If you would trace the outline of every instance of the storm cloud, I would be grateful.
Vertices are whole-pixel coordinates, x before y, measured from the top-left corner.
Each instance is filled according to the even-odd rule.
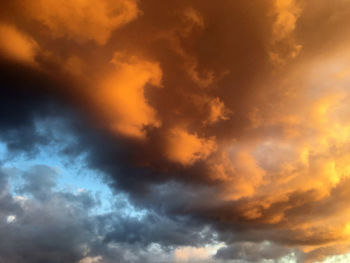
[[[7,262],[220,262],[228,261],[259,262],[289,258],[297,262],[312,262],[349,251],[349,153],[349,48],[348,25],[350,6],[346,1],[261,0],[253,1],[141,1],[127,0],[109,1],[15,1],[5,3],[0,14],[0,138],[6,150],[1,159],[0,195],[1,237],[8,241],[0,242],[0,261]],[[22,171],[20,167],[8,168],[15,158],[39,159],[43,148],[52,150],[52,154],[65,159],[67,167],[79,163],[109,186],[115,198],[111,211],[98,214],[92,211],[101,205],[99,198],[87,192],[74,193],[56,188],[60,173],[51,166],[40,164]],[[116,199],[121,195],[140,215],[127,215]],[[10,189],[12,172],[24,180],[14,194]]]

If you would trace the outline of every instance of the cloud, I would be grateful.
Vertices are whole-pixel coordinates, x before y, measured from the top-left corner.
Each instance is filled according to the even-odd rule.
[[[349,246],[348,186],[349,182],[349,78],[349,32],[348,25],[349,4],[340,0],[333,4],[316,1],[224,1],[217,4],[210,1],[149,1],[88,2],[80,1],[63,5],[61,1],[51,2],[39,1],[29,6],[28,1],[6,4],[7,13],[1,11],[2,25],[0,29],[18,45],[13,45],[5,38],[0,49],[5,59],[1,61],[0,136],[9,153],[2,163],[16,156],[35,156],[42,146],[56,148],[74,163],[76,156],[83,156],[87,167],[100,172],[116,193],[123,192],[135,207],[149,211],[141,218],[120,217],[115,213],[91,219],[85,226],[83,218],[91,218],[79,208],[85,205],[81,197],[54,192],[54,171],[37,167],[25,173],[28,180],[21,192],[31,195],[31,200],[22,200],[52,223],[46,232],[53,231],[55,223],[75,226],[79,232],[76,239],[62,235],[60,239],[69,238],[71,247],[62,246],[62,254],[66,251],[73,261],[110,261],[117,256],[126,262],[169,262],[175,251],[189,261],[206,251],[200,249],[215,241],[226,243],[212,260],[236,259],[241,260],[278,259],[289,253],[303,253],[302,262],[321,260],[329,255],[346,252]],[[4,212],[3,225],[12,215],[9,226],[23,227],[21,213],[36,217],[13,198],[2,180]],[[66,205],[72,203],[80,223],[70,222]],[[44,232],[35,219],[28,228],[38,229],[37,236],[42,237]],[[55,199],[65,218],[49,209]],[[87,253],[81,246],[88,239],[91,252]],[[35,258],[46,257],[42,248]],[[99,232],[89,231],[106,223]],[[48,130],[38,127],[38,122],[43,123]],[[15,253],[6,252],[11,259]],[[103,241],[95,240],[101,234]]]
[[[209,104],[210,110],[210,112],[207,123],[212,124],[218,121],[223,120],[228,120],[229,118],[228,116],[231,112],[227,109],[226,108],[224,104],[219,98],[214,98],[216,99],[212,99]]]
[[[42,200],[47,199],[47,193],[55,186],[56,186],[55,180],[58,176],[54,169],[44,166],[34,166],[36,167],[32,167],[30,171],[26,172],[23,176],[24,180],[27,182],[20,191],[20,192],[24,193],[28,192],[32,194],[36,199]]]
[[[101,256],[98,256],[94,257],[86,257],[79,261],[79,263],[96,263],[101,262],[102,258]]]
[[[37,21],[47,28],[48,34],[54,38],[65,37],[72,39],[79,42],[84,42],[88,40],[92,40],[101,45],[105,44],[114,30],[128,23],[136,18],[139,14],[139,10],[136,2],[132,0],[111,1],[108,0],[104,1],[77,1],[68,3],[64,1],[37,1],[33,3],[30,1],[22,1],[18,3],[24,16]]]
[[[150,126],[159,127],[161,123],[157,118],[155,110],[148,104],[144,94],[145,85],[149,84],[160,87],[161,83],[162,72],[158,64],[153,62],[142,60],[136,57],[126,58],[123,54],[115,53],[112,62],[116,67],[115,71],[105,78],[100,85],[96,88],[97,92],[94,90],[93,98],[97,103],[99,108],[107,118],[110,128],[115,131],[128,136],[141,137],[145,137],[144,126]]]
[[[0,262],[27,262],[48,261],[55,262],[68,261],[73,262],[79,259],[85,252],[84,243],[89,242],[89,235],[91,238],[91,231],[86,228],[90,223],[85,211],[89,210],[94,202],[90,196],[82,194],[78,196],[64,193],[56,193],[50,190],[51,182],[46,183],[35,180],[39,177],[43,179],[47,177],[51,177],[52,170],[48,167],[35,167],[30,176],[22,175],[26,182],[24,186],[26,193],[33,194],[33,198],[17,198],[9,192],[7,194],[7,207],[2,207],[0,213],[5,215],[9,213],[15,216],[15,220],[8,222],[1,220],[2,240]],[[2,167],[2,176],[9,178],[8,171]],[[40,196],[38,196],[38,190],[32,186],[40,184]],[[45,194],[45,199],[41,198]]]
[[[113,210],[102,214],[95,214],[93,210],[101,204],[98,198],[88,191],[73,193],[66,189],[56,188],[56,178],[60,175],[54,168],[44,165],[37,165],[22,171],[16,168],[1,167],[0,202],[0,228],[2,232],[0,251],[0,262],[38,262],[42,261],[59,262],[63,261],[84,263],[89,262],[115,262],[116,258],[120,262],[173,262],[173,254],[168,250],[180,245],[205,244],[212,239],[211,231],[203,231],[202,226],[197,227],[185,218],[172,219],[147,211],[144,216],[130,215],[130,210],[122,205],[125,199],[114,199]],[[15,176],[21,179],[22,183],[14,188]],[[19,189],[16,193],[8,189]],[[180,255],[182,249],[179,249],[176,255]],[[189,229],[188,224],[194,226]]]
[[[212,252],[213,248],[199,247],[201,248],[191,247],[182,247],[184,248],[179,248],[175,250],[174,255],[174,262],[178,263],[181,262],[204,262],[210,260],[212,256]]]
[[[296,2],[297,1],[289,0],[278,0],[276,1],[275,2],[275,6],[277,15],[276,20],[273,26],[273,32],[275,36],[277,41],[284,38],[289,34],[294,31],[296,25],[296,21],[298,16],[301,11]]]
[[[301,262],[302,256],[302,252],[291,249],[277,246],[279,245],[272,244],[268,242],[256,243],[244,242],[246,243],[236,243],[229,247],[224,247],[219,249],[215,257],[227,260],[243,260],[247,262],[260,262],[263,260],[271,260],[275,261],[287,255],[293,255],[291,256],[297,255],[295,262]]]
[[[275,8],[274,13],[276,17],[272,29],[273,34],[272,41],[273,50],[269,54],[271,62],[277,65],[284,64],[286,59],[292,59],[296,57],[299,53],[303,46],[297,43],[294,37],[294,31],[296,27],[297,20],[302,12],[301,4],[297,1],[291,0],[276,0],[274,4]]]
[[[214,151],[216,147],[214,139],[206,139],[200,138],[195,134],[189,134],[186,130],[179,128],[174,128],[170,133],[168,140],[167,149],[167,157],[172,161],[177,162],[183,165],[190,165],[199,160],[205,159]]]
[[[11,59],[15,61],[32,65],[36,64],[35,63],[35,58],[37,54],[39,47],[37,43],[29,36],[17,30],[14,26],[5,24],[0,24],[0,33],[1,37],[0,42],[0,51],[2,56],[8,59]]]

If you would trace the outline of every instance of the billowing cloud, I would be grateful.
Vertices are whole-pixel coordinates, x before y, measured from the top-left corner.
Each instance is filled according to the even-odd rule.
[[[273,35],[272,38],[272,50],[269,54],[271,62],[278,65],[284,64],[285,60],[295,58],[299,53],[302,48],[302,45],[296,42],[294,35],[294,31],[296,27],[297,21],[302,11],[301,4],[302,6],[302,2],[291,0],[276,0],[274,4],[275,9],[274,11],[275,21],[272,28]]]
[[[37,43],[29,36],[18,31],[14,26],[6,24],[0,24],[0,37],[1,35],[0,44],[0,51],[2,56],[22,63],[33,64],[35,63],[35,57],[37,53],[39,47]]]
[[[294,251],[291,249],[280,247],[274,244],[268,242],[256,243],[244,242],[242,243],[238,243],[231,246],[227,247],[220,248],[215,256],[219,258],[230,260],[243,260],[247,262],[260,262],[263,260],[271,260],[275,261],[289,254],[292,259],[296,254],[300,254],[300,251]],[[302,255],[298,255],[297,259],[301,259]]]
[[[207,122],[210,124],[212,124],[218,121],[223,120],[228,120],[231,112],[228,110],[226,108],[223,102],[218,98],[213,98],[209,103],[210,111],[209,116]]]
[[[35,20],[42,24],[47,30],[50,35],[55,38],[67,37],[75,40],[81,42],[92,40],[101,45],[106,43],[114,29],[124,25],[136,18],[139,14],[139,10],[136,2],[132,0],[111,1],[107,0],[105,1],[76,1],[72,2],[60,1],[37,1],[34,3],[31,1],[21,1],[17,3],[20,8],[21,13],[29,19]]]
[[[149,84],[160,87],[161,83],[162,72],[158,64],[152,62],[141,60],[135,57],[128,58],[118,53],[114,55],[112,62],[116,68],[110,75],[103,79],[101,84],[94,89],[92,96],[98,106],[98,110],[101,110],[106,117],[111,129],[129,136],[140,137],[144,136],[144,130],[145,126],[150,126],[159,127],[161,123],[157,118],[155,110],[147,103],[145,96],[145,84]]]
[[[80,207],[81,197],[56,193],[54,179],[60,175],[50,168],[38,167],[25,173],[28,182],[19,190],[30,195],[36,201],[18,201],[5,189],[1,202],[10,208],[4,213],[2,224],[24,228],[21,216],[37,212],[48,216],[54,198],[63,215],[69,214],[65,204],[73,202],[79,223],[68,221],[57,213],[47,221],[76,227],[79,232],[70,247],[62,246],[62,254],[66,249],[72,262],[111,262],[116,254],[124,262],[221,262],[236,260],[255,262],[290,258],[300,262],[315,262],[328,256],[347,253],[350,247],[348,192],[350,175],[349,68],[349,2],[340,0],[332,2],[294,0],[230,1],[140,1],[124,0],[120,1],[77,1],[70,3],[62,1],[12,2],[5,5],[8,12],[1,11],[1,59],[0,136],[11,158],[15,156],[36,156],[42,147],[60,148],[59,153],[74,161],[81,154],[88,168],[99,172],[115,193],[123,193],[137,209],[147,210],[146,216],[128,218],[112,213],[91,219]],[[27,238],[25,230],[4,250],[10,263],[15,254],[9,249]],[[43,232],[35,220],[29,225],[38,230],[37,236],[41,237]],[[89,231],[100,225],[109,226],[99,232]],[[62,137],[63,133],[72,137],[67,144]],[[42,255],[40,251],[35,260],[51,258]],[[38,122],[46,124],[47,130],[38,127]],[[26,211],[22,203],[34,206]],[[83,248],[88,239],[89,252]],[[62,120],[61,126],[52,120]],[[3,158],[2,164],[11,159]]]
[[[199,160],[205,159],[214,151],[216,147],[215,140],[211,138],[207,139],[200,138],[195,134],[189,134],[186,130],[179,128],[174,128],[170,133],[168,140],[166,153],[169,160],[185,165],[190,165]]]

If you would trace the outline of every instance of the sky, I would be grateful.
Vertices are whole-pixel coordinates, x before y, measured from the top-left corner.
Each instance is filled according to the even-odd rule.
[[[322,263],[350,263],[350,93],[350,0],[179,0],[175,1],[137,0],[13,0],[3,2],[0,11],[0,263]]]

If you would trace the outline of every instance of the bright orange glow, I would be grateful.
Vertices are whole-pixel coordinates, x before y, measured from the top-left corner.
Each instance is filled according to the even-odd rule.
[[[143,128],[150,125],[156,127],[160,127],[160,121],[156,118],[156,114],[153,108],[149,106],[144,95],[145,84],[149,84],[160,87],[162,74],[158,64],[133,58],[126,62],[121,54],[115,54],[112,61],[116,68],[115,71],[108,76],[102,82],[94,91],[93,97],[97,102],[102,114],[107,116],[110,128],[115,131],[128,136],[139,137],[144,137],[145,135]]]
[[[197,135],[188,133],[186,130],[180,128],[176,128],[171,130],[169,135],[166,153],[167,157],[172,161],[180,163],[183,165],[190,165],[197,161],[197,160],[206,159],[209,155],[212,152],[216,149],[216,145],[214,139],[208,139],[208,140],[200,138]]]
[[[11,59],[21,62],[25,63],[34,64],[35,60],[35,56],[38,48],[38,46],[34,40],[28,36],[18,31],[15,27],[8,25],[4,24],[0,24],[0,52],[5,56]]]
[[[25,0],[20,3],[23,7],[27,16],[42,23],[46,27],[50,30],[50,33],[54,38],[63,37],[71,38],[80,41],[93,40],[101,45],[105,44],[113,30],[131,21],[136,18],[139,12],[136,2],[132,0],[121,0],[117,1],[103,0],[79,0],[75,1],[53,0],[45,0],[31,1]]]

